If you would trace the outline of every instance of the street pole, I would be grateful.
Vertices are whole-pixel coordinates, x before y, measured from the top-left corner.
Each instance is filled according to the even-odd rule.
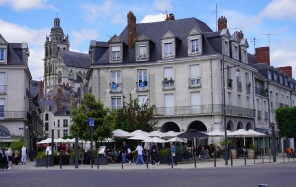
[[[78,149],[78,133],[76,133],[75,138],[75,168],[78,168],[78,156],[79,158]]]
[[[225,77],[224,68],[225,70],[224,64],[225,64],[224,60],[224,56],[223,54],[222,70],[222,77],[223,81],[222,79],[223,85],[223,110],[224,126],[224,131],[225,141],[224,139],[225,150],[224,155],[225,165],[228,165],[228,148],[227,133],[226,116],[226,98],[225,93],[226,95],[225,84]]]
[[[51,127],[52,132],[51,145],[52,143],[51,151],[52,155],[51,153],[51,163],[53,167],[54,165],[54,113],[52,113],[52,129]]]

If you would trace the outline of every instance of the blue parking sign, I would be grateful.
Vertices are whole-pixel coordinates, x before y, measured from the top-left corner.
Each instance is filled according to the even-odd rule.
[[[90,126],[94,126],[94,119],[93,118],[89,118],[88,121],[88,125]]]

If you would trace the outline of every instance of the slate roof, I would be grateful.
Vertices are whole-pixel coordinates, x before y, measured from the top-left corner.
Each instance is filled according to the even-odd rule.
[[[90,62],[90,56],[87,54],[83,53],[75,52],[65,50],[61,50],[63,51],[60,51],[60,55],[63,61],[66,65],[66,66],[70,67],[85,68],[89,68]]]
[[[7,64],[14,65],[26,64],[22,61],[21,57],[22,58],[19,50],[17,49],[12,48],[16,46],[16,44],[9,44],[8,47],[8,54],[7,58],[8,58]]]
[[[149,62],[146,61],[142,62],[136,62],[135,57],[135,51],[133,45],[133,50],[124,50],[123,57],[123,63],[143,63],[155,62],[162,59],[162,53],[161,38],[164,33],[169,30],[173,33],[180,42],[175,43],[177,49],[175,58],[181,58],[188,57],[187,42],[187,34],[191,29],[195,28],[199,30],[203,33],[208,32],[214,32],[205,23],[195,18],[186,18],[184,19],[174,20],[170,20],[158,22],[148,23],[140,23],[136,24],[136,37],[141,34],[145,34],[150,40],[150,57]],[[211,45],[207,39],[203,35],[203,55],[217,54],[217,52]],[[105,53],[95,64],[104,64],[109,63],[109,49]],[[124,42],[126,48],[128,37],[128,31],[127,26],[118,37]],[[116,65],[113,62],[112,65]]]
[[[57,116],[70,116],[71,112],[70,114],[71,109],[72,108],[68,106],[65,106],[61,107],[61,109],[55,112],[54,115]],[[68,114],[66,113],[68,110],[69,113]]]

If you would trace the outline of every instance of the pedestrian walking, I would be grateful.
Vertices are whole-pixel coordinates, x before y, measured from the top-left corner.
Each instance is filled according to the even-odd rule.
[[[151,160],[150,165],[154,165],[154,160],[156,164],[159,164],[160,163],[156,157],[158,150],[157,145],[153,142],[152,141],[152,145],[150,149],[151,155]]]
[[[145,164],[143,158],[143,147],[139,144],[136,148],[136,150],[132,152],[134,153],[134,152],[138,151],[138,153],[135,165],[133,166],[137,166],[139,162],[139,160],[142,164],[143,167]]]
[[[170,159],[170,164],[169,165],[173,162],[175,162],[175,165],[177,165],[176,157],[176,153],[175,146],[174,147],[173,143],[169,144],[171,145],[170,152],[171,150]]]
[[[124,166],[127,161],[130,165],[131,161],[127,159],[127,154],[131,153],[130,152],[130,150],[127,144],[125,143],[127,142],[123,142],[123,146],[122,159],[123,164]]]
[[[12,164],[13,154],[11,147],[9,147],[6,152],[5,155],[7,152],[9,162],[9,166],[8,169],[11,169],[12,168]]]
[[[21,150],[21,156],[22,154],[21,159],[22,164],[26,164],[27,150],[24,144]]]

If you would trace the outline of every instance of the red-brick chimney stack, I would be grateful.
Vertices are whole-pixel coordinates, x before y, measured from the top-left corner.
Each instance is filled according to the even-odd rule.
[[[222,16],[218,18],[218,30],[220,31],[225,28],[227,28],[227,19],[224,17]]]
[[[237,31],[236,30],[235,35],[236,33],[240,41],[241,40],[244,38],[244,33],[243,35],[242,29],[241,31]]]
[[[288,75],[291,79],[292,77],[292,67],[290,66],[283,66],[285,67],[281,67],[277,68],[285,72],[287,76]]]
[[[164,20],[175,20],[174,14],[170,13],[171,14],[166,14],[166,19]]]
[[[40,94],[38,95],[40,95],[40,99],[43,99],[43,91],[44,87],[44,83],[41,79],[40,84],[40,91],[39,89]]]
[[[255,58],[258,63],[265,63],[269,65],[270,67],[270,52],[269,47],[259,47],[261,48],[256,48],[255,51]]]
[[[136,37],[136,18],[132,12],[130,11],[127,15],[128,23],[127,28],[128,26],[128,49],[132,49],[133,44],[134,40]]]

